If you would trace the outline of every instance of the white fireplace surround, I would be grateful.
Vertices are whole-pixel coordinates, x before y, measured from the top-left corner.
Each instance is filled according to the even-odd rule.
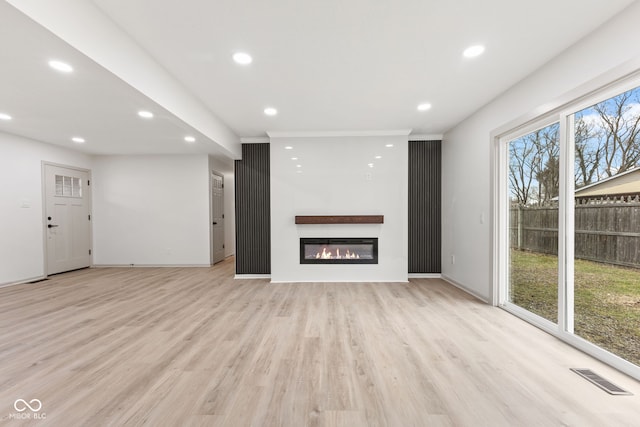
[[[271,136],[270,145],[271,197],[271,282],[404,282],[408,280],[407,268],[408,224],[408,132],[388,132],[390,134],[334,136]],[[299,241],[300,237],[321,238],[360,237],[365,238],[378,237],[378,264],[346,265],[299,264]],[[365,215],[384,215],[384,224],[295,224],[295,215]]]

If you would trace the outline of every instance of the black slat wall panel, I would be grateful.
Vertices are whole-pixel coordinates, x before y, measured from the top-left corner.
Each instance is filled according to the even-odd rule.
[[[270,274],[270,147],[268,143],[242,144],[242,160],[235,160],[235,187],[236,267],[236,274]]]
[[[409,148],[409,237],[409,273],[441,273],[441,141],[409,141]]]

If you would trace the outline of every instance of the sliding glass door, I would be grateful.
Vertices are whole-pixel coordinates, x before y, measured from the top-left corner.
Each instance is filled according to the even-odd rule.
[[[573,329],[574,333],[606,350],[640,366],[640,133],[640,89],[635,88],[598,102],[573,114],[574,158],[574,286]]]
[[[508,142],[508,155],[509,247],[508,301],[553,323],[557,323],[558,315],[558,205],[559,183],[559,123],[554,123],[527,133]]]
[[[506,309],[632,375],[640,379],[640,87],[640,77],[635,77],[635,84],[629,83],[616,89],[611,87],[587,100],[575,101],[497,138],[497,200],[496,274],[498,286],[498,303]]]

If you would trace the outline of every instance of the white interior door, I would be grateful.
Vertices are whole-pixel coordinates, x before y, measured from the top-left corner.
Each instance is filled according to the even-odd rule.
[[[91,266],[90,216],[89,172],[75,169],[45,164],[45,212],[47,259],[47,274],[49,275]]]
[[[225,257],[224,236],[224,184],[223,177],[212,172],[211,179],[211,201],[212,223],[212,264],[222,261]]]

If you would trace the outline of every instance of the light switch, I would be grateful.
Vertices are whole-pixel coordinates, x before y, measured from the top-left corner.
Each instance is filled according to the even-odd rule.
[[[21,204],[21,208],[30,208],[31,206],[31,205],[30,201],[25,199],[26,200],[22,200]]]

